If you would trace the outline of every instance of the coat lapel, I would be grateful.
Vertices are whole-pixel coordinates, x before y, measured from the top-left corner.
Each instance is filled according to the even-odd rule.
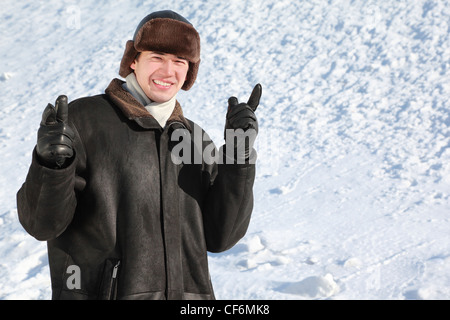
[[[133,120],[145,129],[160,129],[161,127],[154,117],[148,112],[142,104],[138,101],[126,90],[122,86],[124,81],[116,78],[112,80],[108,87],[106,88],[105,92],[107,96],[122,112],[128,119]],[[167,121],[167,125],[176,122],[182,123],[190,132],[191,130],[189,123],[183,114],[181,106],[177,100],[174,111]]]

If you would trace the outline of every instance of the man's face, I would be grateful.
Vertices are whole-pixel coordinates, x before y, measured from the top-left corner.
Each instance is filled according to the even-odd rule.
[[[161,103],[168,101],[176,95],[183,85],[185,81],[189,66],[189,62],[185,59],[176,56],[171,54],[150,51],[146,51],[141,53],[137,59],[131,64],[131,67],[134,71],[139,84],[150,100]]]

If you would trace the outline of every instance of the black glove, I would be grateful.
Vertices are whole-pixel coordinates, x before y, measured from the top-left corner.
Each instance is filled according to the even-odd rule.
[[[225,139],[229,150],[229,144],[233,142],[234,156],[238,163],[249,159],[258,131],[258,122],[255,113],[259,103],[262,92],[262,88],[260,84],[257,84],[254,88],[247,103],[239,103],[237,97],[230,97],[228,101],[228,111],[226,116],[225,133]]]
[[[43,165],[50,168],[61,168],[65,165],[66,159],[72,158],[74,154],[73,148],[74,132],[68,125],[68,100],[66,96],[62,95],[57,98],[55,106],[48,104],[43,113],[42,119],[38,133],[38,139],[36,149],[39,162]]]

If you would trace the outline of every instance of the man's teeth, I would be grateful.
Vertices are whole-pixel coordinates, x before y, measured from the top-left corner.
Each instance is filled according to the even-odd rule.
[[[169,83],[163,82],[164,81],[154,80],[154,84],[155,83],[159,85],[166,86],[164,87],[168,87],[172,84]]]

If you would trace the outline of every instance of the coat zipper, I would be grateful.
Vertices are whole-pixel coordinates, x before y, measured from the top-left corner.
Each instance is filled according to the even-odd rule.
[[[112,300],[116,299],[117,294],[117,287],[116,289],[117,283],[116,285],[117,279],[118,271],[120,264],[120,259],[114,266],[113,268],[110,285],[110,291],[109,296],[111,301]]]
[[[120,263],[120,262],[119,260],[115,266],[114,265],[113,271],[112,278],[115,279],[117,278],[117,274]]]

